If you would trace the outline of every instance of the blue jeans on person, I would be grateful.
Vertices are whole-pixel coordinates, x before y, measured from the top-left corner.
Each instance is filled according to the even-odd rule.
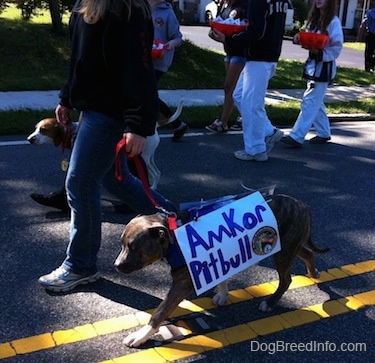
[[[82,115],[81,123],[72,152],[66,182],[68,200],[71,210],[70,241],[67,250],[67,255],[62,266],[69,271],[85,276],[95,274],[97,270],[97,255],[101,242],[101,186],[103,185],[108,191],[116,196],[138,213],[149,214],[157,212],[155,207],[145,192],[140,180],[130,174],[125,154],[121,153],[121,162],[123,177],[121,182],[115,179],[114,168],[116,145],[123,137],[124,124],[121,120],[93,111],[84,111]],[[156,201],[168,211],[176,211],[176,207],[156,191],[152,191]]]

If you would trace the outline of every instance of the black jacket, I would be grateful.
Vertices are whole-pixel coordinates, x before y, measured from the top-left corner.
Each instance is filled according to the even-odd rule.
[[[125,132],[129,131],[144,136],[154,135],[158,112],[158,96],[156,82],[152,65],[151,52],[153,40],[153,26],[151,18],[148,22],[143,20],[139,10],[133,6],[131,12],[131,17],[128,21],[124,13],[122,18],[112,12],[108,11],[104,18],[93,24],[88,24],[83,20],[83,16],[76,11],[79,0],[72,12],[69,24],[71,43],[71,55],[69,77],[67,83],[60,92],[61,102],[63,106],[80,110],[91,110],[103,113],[117,118],[121,121],[125,120]]]
[[[248,60],[256,61],[277,62],[280,55],[284,31],[286,14],[288,7],[288,0],[248,0],[247,17],[249,24],[246,31],[226,38],[225,43],[229,50],[232,46],[242,46],[246,49],[245,54]]]

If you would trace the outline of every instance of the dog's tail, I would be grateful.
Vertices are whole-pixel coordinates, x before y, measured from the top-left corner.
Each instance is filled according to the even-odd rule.
[[[311,236],[310,236],[306,244],[309,249],[315,253],[322,254],[327,252],[330,251],[330,248],[320,248],[316,246],[312,240]]]
[[[168,119],[164,119],[159,121],[158,123],[158,127],[161,127],[169,124],[173,122],[178,119],[181,114],[183,107],[184,100],[182,98],[174,114]]]

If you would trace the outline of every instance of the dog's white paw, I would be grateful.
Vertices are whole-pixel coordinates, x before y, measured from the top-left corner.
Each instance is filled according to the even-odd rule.
[[[225,305],[227,301],[228,297],[229,290],[228,289],[228,282],[226,281],[222,281],[224,282],[219,283],[217,287],[217,291],[213,298],[212,297],[212,302],[214,305],[221,306]]]
[[[225,293],[225,294],[219,292],[215,294],[212,299],[212,303],[217,306],[222,306],[226,304],[227,300],[228,294]]]
[[[261,302],[258,308],[258,310],[262,311],[263,312],[271,312],[272,310],[268,305],[267,301],[265,300]]]
[[[313,277],[315,278],[319,278],[320,276],[320,271],[319,270],[315,268],[314,275]]]
[[[319,270],[315,268],[314,272],[312,273],[311,274],[308,270],[307,276],[311,278],[319,278],[320,276],[320,272]]]
[[[152,328],[150,325],[145,325],[147,326],[144,326],[140,329],[128,335],[123,341],[124,344],[130,347],[137,347],[142,344],[146,342],[151,336],[157,332],[157,329]]]

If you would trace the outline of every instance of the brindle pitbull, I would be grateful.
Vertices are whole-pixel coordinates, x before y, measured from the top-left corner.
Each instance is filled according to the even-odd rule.
[[[270,312],[275,308],[278,302],[291,283],[291,269],[293,261],[297,255],[303,260],[307,268],[308,276],[318,278],[319,273],[314,264],[314,253],[326,253],[330,248],[320,249],[314,245],[311,236],[312,223],[310,209],[305,203],[289,196],[281,195],[276,195],[268,202],[277,220],[281,244],[281,250],[273,256],[279,277],[279,285],[274,294],[260,304],[259,309],[264,312]],[[122,235],[122,249],[115,262],[117,270],[124,273],[131,273],[166,257],[168,250],[175,242],[169,231],[167,217],[157,215],[140,216],[133,219],[127,224]],[[167,319],[181,301],[193,291],[193,285],[186,264],[181,267],[171,269],[173,283],[166,297],[152,315],[148,324],[125,338],[124,343],[129,346],[136,347],[145,342],[157,331],[163,321]],[[228,293],[227,282],[218,284],[218,291],[212,300],[215,305],[225,305]]]

